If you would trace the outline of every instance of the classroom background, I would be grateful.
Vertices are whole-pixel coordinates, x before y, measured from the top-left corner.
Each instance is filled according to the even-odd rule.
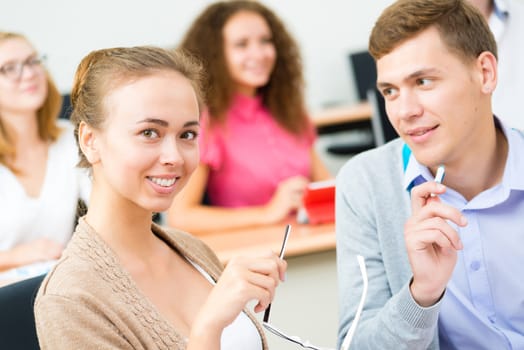
[[[30,0],[20,0],[4,3],[0,12],[0,29],[23,33],[47,59],[47,66],[55,80],[60,91],[65,94],[70,92],[75,70],[82,57],[92,50],[117,46],[154,45],[168,48],[176,45],[192,21],[211,1],[206,0],[174,1],[151,0],[147,1],[108,1],[94,0],[87,2],[56,0],[37,2]],[[357,92],[349,61],[349,53],[366,50],[369,33],[379,13],[393,0],[375,0],[369,2],[334,0],[317,1],[287,0],[262,0],[264,4],[274,10],[285,22],[289,30],[297,40],[303,57],[306,86],[306,102],[310,112],[314,113],[328,107],[356,103],[358,99]],[[280,287],[272,309],[272,322],[292,334],[297,334],[319,345],[335,347],[338,320],[337,308],[335,251],[330,249],[313,254],[299,255],[289,259],[288,281]],[[271,349],[294,349],[293,344],[284,344],[280,339],[269,336]],[[334,163],[327,162],[333,172],[347,159],[340,158]],[[302,233],[298,230],[294,232],[298,239]]]
[[[193,19],[205,6],[213,2],[208,0],[174,1],[159,0],[139,1],[115,0],[111,1],[95,0],[87,2],[59,0],[36,1],[22,0],[4,3],[0,12],[0,29],[19,32],[27,36],[40,52],[47,55],[47,65],[61,92],[67,93],[71,88],[74,72],[81,58],[91,50],[117,46],[152,45],[171,47],[177,44]],[[273,9],[284,21],[300,45],[305,68],[307,106],[313,111],[335,104],[354,102],[357,98],[348,61],[348,53],[365,49],[372,25],[382,9],[392,2],[391,0],[375,0],[368,2],[335,0],[317,1],[285,0],[265,0],[261,2]]]
[[[92,50],[106,47],[144,45],[154,45],[171,48],[177,44],[193,19],[212,1],[207,0],[173,1],[158,0],[140,1],[115,0],[111,1],[94,0],[87,2],[59,0],[34,1],[30,0],[18,0],[4,3],[0,12],[0,29],[23,33],[47,59],[46,64],[55,80],[60,91],[65,94],[70,92],[75,70],[82,57]],[[285,22],[289,30],[299,43],[303,59],[306,87],[306,103],[311,113],[333,106],[356,103],[358,98],[349,59],[349,53],[366,50],[369,33],[379,13],[393,0],[375,0],[368,2],[335,0],[315,1],[289,0],[262,0],[264,4],[274,10]],[[331,251],[290,258],[289,282],[280,287],[275,303],[272,318],[276,325],[283,327],[292,334],[297,334],[325,346],[335,346],[337,319],[335,251]],[[270,336],[272,348],[281,349],[294,348]],[[334,171],[346,160],[343,156],[331,162],[327,159],[328,166]]]

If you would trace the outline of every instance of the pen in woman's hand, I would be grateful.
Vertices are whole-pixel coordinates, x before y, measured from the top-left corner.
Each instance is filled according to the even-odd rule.
[[[287,243],[289,235],[291,229],[291,225],[289,223],[286,227],[283,241],[279,255],[279,259],[283,259],[285,254],[285,250]],[[269,304],[265,311],[263,319],[263,322],[268,322],[270,312],[271,304]]]

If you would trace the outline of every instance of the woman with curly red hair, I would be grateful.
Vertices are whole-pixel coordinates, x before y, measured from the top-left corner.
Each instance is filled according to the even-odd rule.
[[[308,182],[331,178],[329,173],[313,148],[316,135],[314,127],[308,117],[304,103],[303,88],[302,63],[298,47],[280,19],[268,8],[255,1],[227,1],[212,4],[195,20],[179,47],[201,60],[207,72],[206,97],[207,109],[204,114],[201,140],[201,161],[197,170],[181,195],[176,199],[167,216],[167,224],[193,232],[199,232],[220,229],[231,229],[248,226],[276,223],[286,218],[300,206],[303,192]],[[202,220],[203,215],[209,219]]]

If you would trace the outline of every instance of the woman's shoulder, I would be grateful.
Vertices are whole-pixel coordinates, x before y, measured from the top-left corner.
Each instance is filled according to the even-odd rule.
[[[154,230],[168,236],[172,242],[188,251],[194,251],[205,255],[212,251],[203,241],[194,236],[189,233],[175,228],[163,226],[155,225]]]
[[[94,294],[103,294],[111,293],[111,283],[107,283],[108,281],[121,279],[123,273],[116,258],[111,251],[96,234],[92,233],[88,225],[81,218],[73,235],[67,246],[63,252],[61,258],[48,274],[42,284],[40,291],[42,295],[48,294],[60,296],[66,296]]]
[[[36,302],[46,296],[57,296],[71,299],[79,295],[91,294],[92,289],[100,289],[103,285],[99,276],[95,271],[93,267],[84,260],[73,256],[66,256],[61,259],[51,270],[44,279],[37,295]]]
[[[201,240],[189,233],[177,229],[162,226],[154,225],[153,229],[156,233],[168,238],[171,244],[177,248],[184,256],[204,267],[212,268],[214,272],[218,273],[222,269],[222,265],[213,250]]]

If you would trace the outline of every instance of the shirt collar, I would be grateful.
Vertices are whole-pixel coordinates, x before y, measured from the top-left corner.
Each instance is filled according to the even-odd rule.
[[[504,21],[508,18],[509,14],[509,8],[506,0],[494,0],[494,9],[493,13],[502,20]]]
[[[424,166],[417,161],[412,153],[411,153],[405,170],[404,177],[403,185],[405,190],[410,191],[412,187],[418,185],[431,179],[431,174],[428,168]]]
[[[504,171],[502,184],[510,189],[512,189],[524,191],[524,173],[524,163],[522,160],[524,157],[524,135],[524,131],[511,128],[503,123],[500,123],[502,129],[508,141],[508,155]]]
[[[503,123],[495,116],[496,125],[501,128],[508,141],[508,153],[502,181],[502,186],[508,189],[520,190],[524,191],[524,166],[524,162],[518,160],[524,157],[520,152],[524,151],[524,132],[509,127]],[[433,177],[428,168],[417,161],[411,152],[405,171],[403,182],[404,189],[409,191],[412,187],[433,179]]]
[[[247,120],[251,120],[255,118],[258,114],[257,112],[262,108],[262,96],[258,95],[254,96],[249,96],[240,94],[236,94],[233,99],[232,106],[230,111],[235,115],[243,119]]]
[[[505,0],[494,0],[494,7],[493,11],[488,20],[489,26],[497,42],[501,41],[509,16],[510,16],[509,9],[508,5]]]

